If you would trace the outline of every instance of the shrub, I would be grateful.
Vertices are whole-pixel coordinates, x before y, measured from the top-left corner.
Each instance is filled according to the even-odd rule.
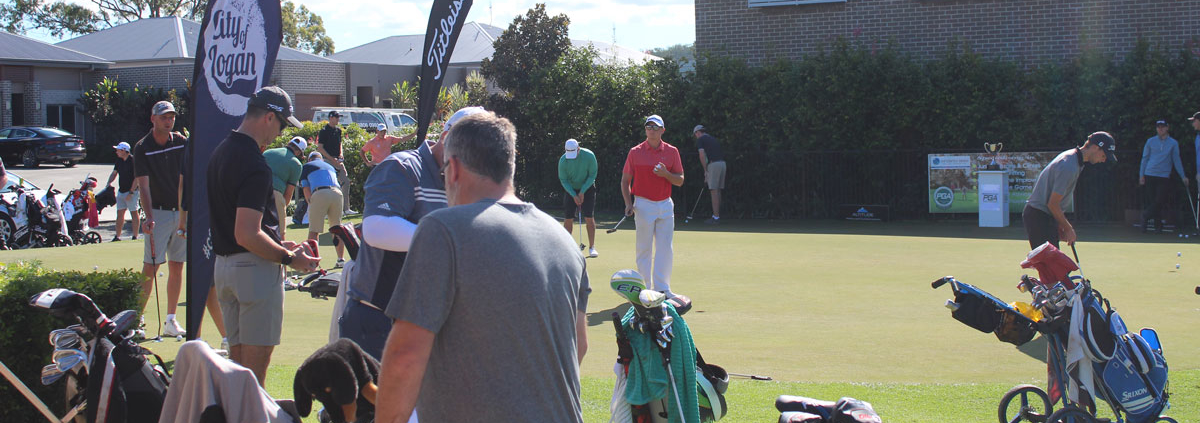
[[[47,342],[49,332],[77,322],[63,320],[31,308],[27,303],[36,293],[53,288],[65,288],[88,295],[109,317],[123,310],[138,308],[142,275],[130,269],[85,273],[74,271],[61,272],[44,269],[39,262],[26,263],[13,263],[0,266],[0,315],[5,316],[5,323],[0,326],[0,359],[40,398],[59,414],[65,413],[62,381],[46,387],[40,384],[40,371],[43,366],[50,363],[50,355],[53,349]],[[0,421],[36,421],[44,419],[13,386],[7,382],[0,385]]]

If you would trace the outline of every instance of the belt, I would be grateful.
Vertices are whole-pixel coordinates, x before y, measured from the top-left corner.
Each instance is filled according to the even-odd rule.
[[[333,189],[336,187],[330,186],[324,186],[314,189],[313,192],[315,192],[320,191],[326,189]]]
[[[384,312],[384,310],[373,304],[367,301],[361,300],[354,300],[361,304],[372,309],[382,312]]]
[[[168,211],[172,212],[179,211],[179,207],[162,207],[154,206],[153,209],[156,210]]]

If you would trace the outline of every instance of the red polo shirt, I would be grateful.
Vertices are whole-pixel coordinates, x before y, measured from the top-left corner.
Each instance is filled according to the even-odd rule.
[[[643,142],[630,149],[623,168],[623,174],[632,175],[631,194],[653,201],[660,201],[668,199],[671,195],[672,184],[665,178],[654,174],[653,169],[660,162],[664,164],[669,172],[678,174],[683,172],[682,164],[679,152],[677,148],[663,141],[657,149],[651,148],[647,142]]]

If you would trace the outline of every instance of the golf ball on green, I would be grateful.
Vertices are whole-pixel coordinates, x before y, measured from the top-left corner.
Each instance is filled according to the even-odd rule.
[[[1177,269],[1181,268],[1180,267],[1180,264],[1176,264],[1175,267]]]
[[[1177,257],[1181,257],[1181,252],[1177,252]]]

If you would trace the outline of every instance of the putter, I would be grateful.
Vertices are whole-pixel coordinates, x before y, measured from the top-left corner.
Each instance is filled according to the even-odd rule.
[[[581,251],[587,247],[582,243],[583,221],[581,207],[577,211],[577,224],[578,234],[577,236],[579,244],[579,247]]]
[[[1191,195],[1191,190],[1185,184],[1185,192],[1188,197],[1188,202],[1193,214],[1195,227],[1200,232],[1200,215],[1197,214],[1197,207]]]
[[[774,380],[769,376],[763,376],[747,374],[733,373],[727,373],[728,376],[733,377],[737,377],[744,378],[752,380],[769,381]]]
[[[155,293],[156,312],[158,319],[158,331],[156,337],[149,340],[153,342],[162,342],[162,321],[163,319],[160,306],[159,297],[159,292],[157,282],[157,268],[152,273],[153,289]],[[155,248],[153,236],[152,230],[147,238],[150,244],[151,255],[152,263],[157,263],[155,252]]]
[[[1082,276],[1084,280],[1088,280],[1087,279],[1082,270],[1082,266],[1079,266],[1080,261],[1078,257],[1074,243],[1070,244],[1070,245],[1075,261],[1075,262],[1079,268],[1079,271],[1081,278]]]
[[[703,189],[698,195],[697,199],[693,207],[685,219],[685,223],[689,223],[692,218],[693,220],[694,213],[698,206],[703,196]]]
[[[628,215],[625,215],[621,217],[621,219],[611,228],[605,232],[610,234],[616,232],[620,226],[625,220]]]

